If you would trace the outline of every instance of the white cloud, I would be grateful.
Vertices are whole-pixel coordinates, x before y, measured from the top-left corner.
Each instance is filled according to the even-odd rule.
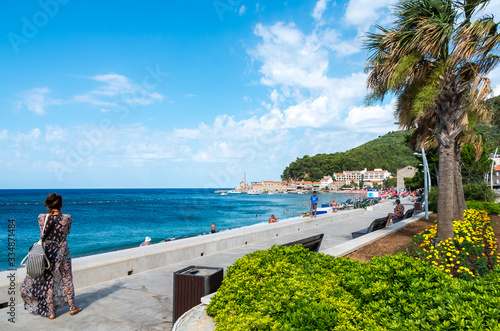
[[[386,132],[398,129],[398,125],[394,124],[395,120],[393,115],[394,111],[395,99],[391,103],[383,106],[367,106],[355,107],[350,110],[348,116],[345,121],[345,125],[348,130],[361,133],[366,132],[375,133]]]
[[[45,87],[39,88],[37,87],[23,92],[18,95],[18,99],[15,103],[16,109],[19,110],[25,107],[29,110],[39,115],[45,115],[47,107],[54,105],[61,105],[63,100],[53,99],[47,96],[50,92],[49,88]]]
[[[359,38],[351,39],[344,40],[339,32],[333,28],[329,28],[319,32],[319,37],[323,46],[327,47],[333,51],[337,52],[338,55],[342,57],[351,55],[357,53],[361,51],[361,44]]]
[[[137,84],[128,78],[122,75],[111,73],[110,74],[96,75],[89,79],[105,84],[98,88],[74,97],[73,101],[81,103],[85,103],[97,106],[108,107],[128,106],[132,107],[138,105],[149,105],[155,102],[162,101],[164,97],[157,92],[148,90],[143,86]]]
[[[243,14],[245,14],[246,10],[247,9],[245,5],[243,5],[239,8],[238,13],[241,17]]]
[[[314,35],[309,37],[304,35],[293,23],[289,24],[279,22],[269,27],[261,24],[257,24],[254,33],[263,40],[254,49],[250,51],[250,55],[256,60],[262,62],[260,70],[263,76],[260,83],[268,86],[283,85],[295,87],[299,88],[303,87],[310,88],[324,87],[328,82],[325,75],[328,67],[328,54],[326,50],[322,49]]]
[[[55,125],[47,125],[46,127],[46,131],[45,138],[46,142],[56,142],[65,141],[67,137],[67,130],[60,127],[61,126]]]
[[[322,24],[323,24],[322,20],[323,18],[323,14],[325,11],[327,6],[330,1],[331,0],[319,0],[316,4],[314,9],[312,13],[312,15],[316,22],[321,25]]]
[[[345,13],[344,19],[348,24],[356,26],[360,33],[366,32],[370,26],[375,22],[384,25],[390,16],[391,8],[389,7],[397,1],[393,0],[379,0],[375,1],[371,0],[350,0]]]
[[[196,139],[199,137],[200,131],[197,129],[174,129],[174,131],[173,133],[175,137],[190,139]]]

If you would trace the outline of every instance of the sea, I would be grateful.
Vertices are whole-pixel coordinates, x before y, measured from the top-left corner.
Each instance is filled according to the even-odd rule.
[[[0,270],[17,268],[33,243],[39,239],[40,232],[37,222],[38,215],[46,212],[43,202],[48,194],[55,192],[63,197],[63,213],[72,215],[73,221],[70,234],[67,238],[72,258],[136,247],[149,235],[152,244],[168,239],[175,240],[209,234],[211,223],[215,223],[218,232],[265,222],[274,214],[279,221],[302,216],[298,213],[307,211],[310,194],[262,194],[258,195],[238,194],[221,195],[213,192],[218,189],[60,189],[56,190],[44,189],[32,190],[0,190],[0,241],[4,249],[0,255]],[[334,198],[341,202],[359,195],[346,193],[319,193],[319,203],[328,203]]]

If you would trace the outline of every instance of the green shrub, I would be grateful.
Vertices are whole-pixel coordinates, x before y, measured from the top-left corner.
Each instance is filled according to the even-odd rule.
[[[492,202],[472,201],[468,201],[466,202],[468,210],[469,209],[483,210],[485,211],[489,214],[492,215],[492,214],[496,215],[500,214],[500,204],[498,203]]]
[[[467,184],[463,186],[464,190],[464,195],[467,202],[467,208],[471,208],[479,210],[484,210],[491,214],[500,214],[500,207],[494,206],[494,202],[496,198],[496,194],[488,185],[484,182],[479,184]],[[438,191],[437,187],[433,187],[429,193],[429,210],[436,212],[438,212]],[[469,207],[469,201],[482,202],[487,204],[481,205],[473,204]]]
[[[500,268],[496,268],[485,277],[472,282],[451,277],[436,267],[402,254],[373,258],[369,264],[307,251],[299,246],[290,247],[275,246],[265,251],[257,251],[237,260],[229,269],[221,287],[206,310],[217,321],[217,330],[424,330],[500,330]]]
[[[483,182],[479,184],[469,184],[463,185],[464,193],[466,202],[471,200],[475,201],[494,202],[496,198],[496,193],[490,188],[486,182]]]

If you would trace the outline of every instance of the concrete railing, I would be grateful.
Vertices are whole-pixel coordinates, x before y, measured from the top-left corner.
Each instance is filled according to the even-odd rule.
[[[274,224],[262,223],[212,234],[182,239],[163,243],[77,258],[72,260],[73,278],[75,289],[86,287],[103,282],[154,269],[163,267],[167,265],[180,262],[257,242],[274,238],[287,234],[309,229],[365,213],[365,209],[354,209],[356,210],[343,211],[331,216],[318,216],[318,218],[295,218],[284,220]],[[0,304],[8,302],[12,295],[8,292],[12,284],[9,277],[14,271],[0,272]],[[22,268],[15,271],[15,290],[16,303],[22,303],[18,289],[26,275],[26,269]],[[376,210],[382,208],[391,202],[374,205],[369,209]]]

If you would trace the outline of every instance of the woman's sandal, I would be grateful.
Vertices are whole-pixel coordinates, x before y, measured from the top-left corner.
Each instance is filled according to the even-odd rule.
[[[70,310],[70,315],[75,315],[82,311],[82,308],[78,307],[75,308]]]
[[[55,319],[56,315],[54,312],[53,314],[52,314],[48,316],[46,317],[50,319]]]

